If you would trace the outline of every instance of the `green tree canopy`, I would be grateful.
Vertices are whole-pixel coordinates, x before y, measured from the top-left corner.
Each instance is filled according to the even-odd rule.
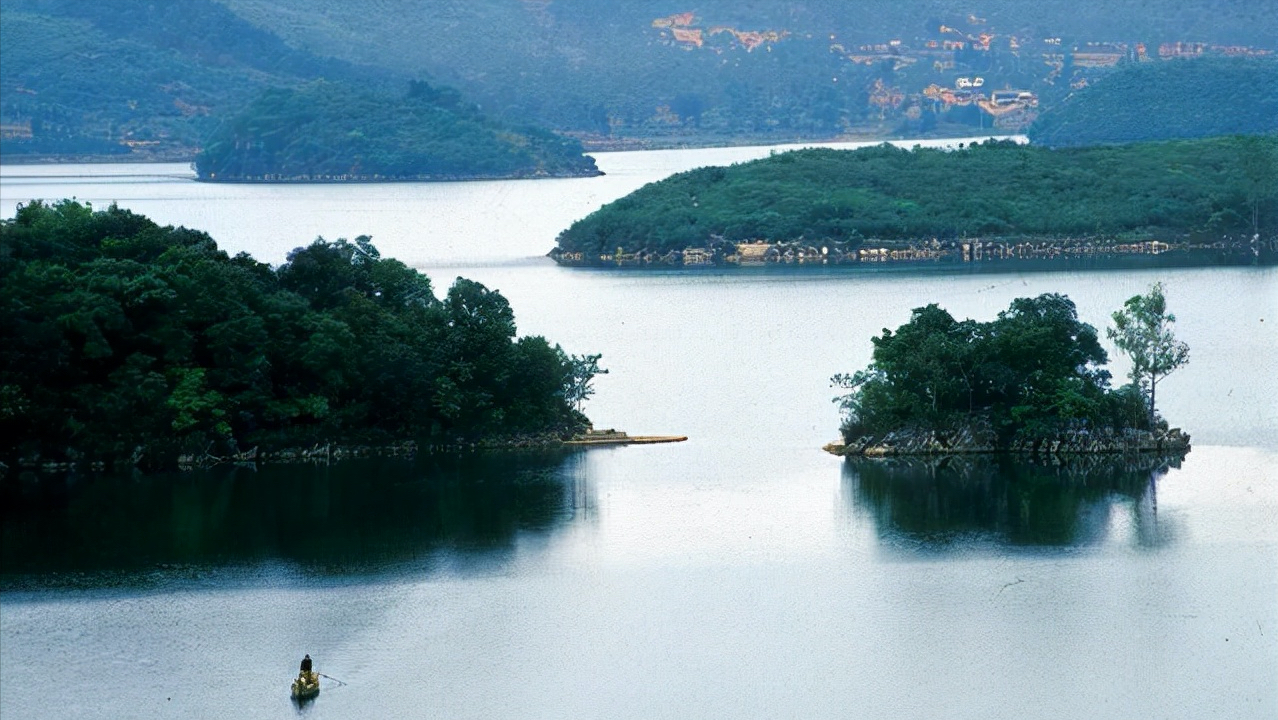
[[[1155,417],[1155,402],[1157,385],[1165,377],[1189,361],[1189,349],[1187,344],[1175,339],[1172,327],[1176,320],[1175,315],[1168,312],[1161,282],[1153,284],[1147,293],[1129,298],[1122,309],[1113,313],[1114,326],[1107,329],[1107,336],[1128,356],[1133,364],[1130,373],[1131,381],[1148,394],[1148,411],[1151,418]]]
[[[587,423],[569,396],[575,385],[573,360],[542,337],[517,337],[514,314],[504,297],[478,283],[459,278],[442,301],[434,296],[429,278],[395,260],[380,257],[369,238],[316,242],[293,251],[277,269],[242,254],[229,258],[205,233],[160,225],[114,205],[103,211],[72,201],[21,206],[15,217],[0,226],[0,457],[89,457],[112,460],[139,456],[154,466],[169,464],[179,454],[225,453],[258,445],[269,447],[320,442],[386,442],[417,438],[433,442],[484,441],[522,435],[567,436]]]
[[[1043,438],[1066,430],[1148,428],[1152,418],[1142,412],[1132,413],[1133,401],[1139,409],[1144,400],[1135,388],[1109,390],[1110,374],[1102,367],[1109,361],[1093,326],[1079,320],[1073,301],[1060,294],[1046,294],[1033,298],[1018,298],[992,322],[956,321],[948,312],[934,304],[915,309],[907,323],[872,339],[874,349],[870,366],[854,374],[834,376],[834,384],[851,392],[836,399],[844,411],[843,435],[848,441],[907,428],[950,430],[969,423],[975,418],[990,422],[1003,441]]]

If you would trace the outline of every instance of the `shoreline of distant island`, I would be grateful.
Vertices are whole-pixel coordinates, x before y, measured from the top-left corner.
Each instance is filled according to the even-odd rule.
[[[663,136],[614,138],[577,133],[561,133],[580,142],[586,154],[604,153],[691,150],[764,148],[795,145],[809,146],[851,143],[978,142],[990,139],[1018,139],[1027,137],[1021,132],[987,129],[983,132],[973,132],[976,128],[963,127],[950,134],[903,135],[881,132],[847,133],[828,136],[740,136],[724,137],[702,136]],[[93,164],[112,165],[125,164],[194,164],[199,153],[199,148],[188,148],[180,153],[169,150],[152,151],[136,148],[127,153],[32,154],[9,154],[1,157],[0,166]],[[600,172],[575,175],[545,175],[489,176],[469,175],[465,176],[368,180],[368,182],[439,182],[482,180],[561,178],[566,177],[593,177],[606,174]],[[338,181],[316,181],[272,180],[273,183],[342,182]]]
[[[1055,266],[1098,260],[1149,260],[1174,265],[1204,266],[1219,265],[1272,265],[1278,262],[1278,237],[1243,239],[1225,237],[1212,242],[1150,240],[1116,241],[1097,238],[1059,238],[1042,236],[1034,237],[949,240],[880,241],[872,239],[856,245],[844,242],[813,243],[804,241],[718,243],[710,246],[663,252],[642,252],[591,255],[555,248],[546,255],[561,266],[615,269],[672,268],[736,268],[793,266],[810,268],[896,265],[915,266],[992,267],[1016,265],[1020,261],[1049,261]]]
[[[198,182],[216,184],[259,184],[282,185],[349,184],[366,184],[444,182],[473,182],[519,180],[590,178],[605,175],[604,171],[596,170],[586,172],[556,173],[520,173],[457,175],[451,174],[426,174],[411,176],[388,176],[390,177],[345,174],[341,175],[306,175],[283,177],[255,176],[237,176],[229,178],[196,176],[192,179]]]

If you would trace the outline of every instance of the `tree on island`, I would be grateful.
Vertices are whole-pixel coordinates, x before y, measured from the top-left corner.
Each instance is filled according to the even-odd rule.
[[[852,375],[836,375],[831,382],[850,392],[835,399],[845,413],[841,431],[847,443],[909,429],[950,434],[979,426],[991,429],[998,445],[1034,443],[1072,433],[1106,433],[1129,429],[1150,430],[1157,420],[1145,412],[1144,396],[1136,385],[1110,390],[1110,373],[1102,367],[1109,361],[1094,327],[1079,320],[1074,303],[1062,294],[1046,294],[1033,298],[1018,298],[992,322],[958,321],[936,304],[914,309],[909,322],[872,339],[874,349],[870,366]]]
[[[1152,421],[1156,417],[1155,402],[1157,384],[1168,375],[1188,362],[1189,350],[1187,343],[1176,340],[1171,326],[1177,318],[1168,312],[1161,282],[1153,284],[1146,294],[1131,297],[1124,304],[1124,308],[1111,314],[1116,327],[1107,329],[1107,337],[1133,361],[1129,377],[1148,397],[1148,414]]]
[[[595,376],[602,374],[608,374],[609,370],[598,367],[602,354],[592,354],[583,356],[571,355],[569,359],[571,374],[570,380],[565,385],[565,398],[580,414],[584,401],[595,394],[592,384]]]

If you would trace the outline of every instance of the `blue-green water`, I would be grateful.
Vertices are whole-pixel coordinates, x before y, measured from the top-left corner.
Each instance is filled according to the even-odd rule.
[[[206,186],[181,178],[182,168],[3,168],[0,211],[34,196],[113,200],[163,220],[208,229],[232,251],[247,250],[273,261],[319,232],[331,237],[370,232],[383,251],[425,269],[440,286],[463,274],[500,289],[511,301],[522,333],[543,334],[575,353],[602,352],[608,369],[587,409],[598,427],[690,436],[686,443],[556,454],[366,461],[331,467],[225,468],[173,478],[76,477],[56,484],[10,484],[4,488],[3,583],[0,587],[0,717],[634,717],[1201,717],[1268,718],[1278,714],[1278,277],[1273,268],[1175,268],[979,274],[958,271],[613,273],[561,269],[539,257],[570,219],[638,184],[695,163],[745,159],[759,150],[601,155],[605,178],[569,181],[339,187]],[[1103,327],[1113,309],[1155,280],[1163,281],[1192,361],[1159,386],[1162,412],[1194,437],[1194,449],[1177,468],[861,467],[820,452],[839,422],[827,378],[868,362],[871,335],[904,322],[913,306],[939,301],[955,315],[989,319],[1016,296],[1062,291],[1074,299],[1084,320]],[[317,700],[299,708],[286,693],[303,652],[331,677]]]

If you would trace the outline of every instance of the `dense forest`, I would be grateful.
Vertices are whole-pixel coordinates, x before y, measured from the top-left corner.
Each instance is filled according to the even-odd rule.
[[[838,399],[845,415],[841,431],[846,442],[906,429],[949,430],[988,422],[1001,444],[1057,437],[1067,432],[1116,433],[1129,429],[1147,430],[1162,422],[1147,407],[1145,394],[1137,384],[1109,390],[1110,373],[1102,368],[1109,361],[1094,327],[1079,320],[1073,302],[1063,295],[1046,294],[1033,298],[1018,298],[992,322],[956,321],[948,312],[934,304],[914,310],[908,323],[872,339],[874,348],[870,367],[852,375],[836,376],[835,383],[852,392]]]
[[[1244,134],[1278,133],[1278,61],[1272,59],[1204,58],[1160,63],[1128,64],[1074,93],[1057,106],[1041,113],[1027,133],[1033,143],[1057,147]]]
[[[557,253],[578,252],[591,259],[620,252],[664,252],[749,241],[840,241],[855,246],[871,239],[919,239],[1059,237],[1166,239],[1195,234],[1218,239],[1231,234],[1273,236],[1278,230],[1278,136],[1269,135],[1055,150],[995,140],[952,151],[921,148],[906,150],[887,145],[851,150],[810,149],[784,153],[740,165],[695,169],[646,186],[576,222],[559,236]]]
[[[584,155],[579,142],[533,128],[518,130],[488,120],[473,106],[463,102],[455,91],[413,81],[406,94],[395,96],[341,84],[319,81],[294,89],[275,89],[266,91],[240,113],[226,120],[210,136],[194,165],[202,180],[304,180],[337,179],[367,180],[490,177],[583,176],[599,174],[593,159]]]
[[[277,269],[240,254],[229,258],[206,233],[160,225],[115,205],[100,211],[70,200],[54,204],[30,203],[0,225],[0,458],[131,460],[150,467],[170,466],[180,454],[225,456],[260,445],[265,449],[322,442],[385,443],[412,439],[440,443],[504,441],[519,435],[544,439],[570,435],[587,421],[574,407],[589,379],[581,377],[584,362],[538,336],[517,337],[514,314],[505,297],[475,282],[459,278],[440,301],[427,277],[397,261],[380,258],[368,239],[318,241],[292,252]]]
[[[5,0],[0,6],[0,147],[5,156],[127,155],[144,158],[191,158],[219,125],[269,88],[296,88],[321,79],[394,94],[412,79],[457,90],[488,117],[519,127],[531,124],[575,135],[594,148],[690,143],[717,144],[842,136],[909,137],[1018,132],[1071,93],[1129,64],[1183,57],[1274,54],[1278,23],[1267,2],[1120,0],[1081,13],[1077,2],[988,0],[977,7],[949,0],[873,1],[850,8],[833,0],[761,4],[714,1],[696,6],[641,3],[610,4],[606,12],[583,0],[546,2],[374,0],[355,4],[321,0],[187,0],[176,4],[137,0]]]

